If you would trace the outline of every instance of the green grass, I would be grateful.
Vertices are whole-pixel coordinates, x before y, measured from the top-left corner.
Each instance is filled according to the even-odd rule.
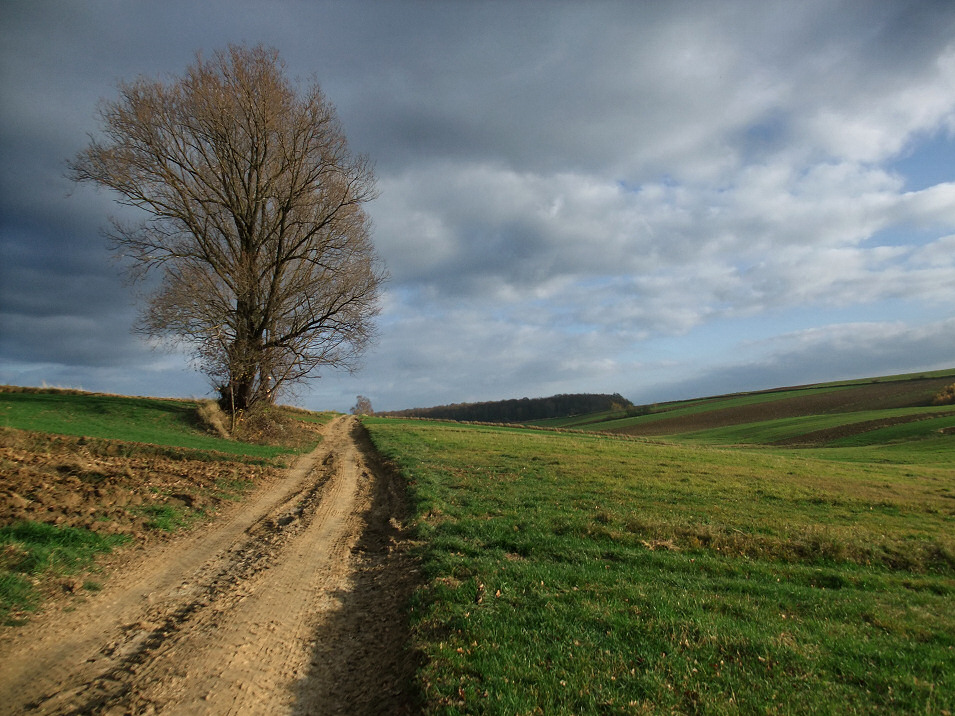
[[[774,453],[791,455],[807,459],[812,458],[837,463],[856,463],[873,466],[869,469],[878,470],[877,466],[893,464],[901,466],[914,475],[925,468],[940,468],[943,473],[955,469],[955,441],[951,435],[941,435],[935,434],[918,439],[885,444],[863,444],[842,446],[838,440],[826,447],[818,448],[803,448],[790,450],[772,449]]]
[[[290,448],[280,446],[251,444],[214,437],[199,428],[196,413],[196,403],[192,401],[164,400],[91,394],[0,392],[0,425],[23,430],[133,442],[269,459],[290,452]]]
[[[624,418],[626,417],[626,411],[615,410],[617,411],[606,411],[579,415],[528,421],[524,424],[535,426],[558,428],[573,428],[586,426],[594,429],[598,429],[597,424]]]
[[[147,529],[166,531],[172,532],[188,526],[204,516],[204,512],[176,506],[158,504],[133,508],[134,511],[148,518],[145,524]]]
[[[840,385],[859,385],[871,383],[878,383],[925,379],[928,378],[938,378],[951,377],[955,378],[955,368],[947,368],[934,371],[926,371],[917,373],[901,374],[880,377],[859,379],[839,382]]]
[[[955,413],[950,412],[946,415],[938,417],[927,417],[930,413],[926,411],[925,418],[912,422],[873,430],[832,441],[828,444],[833,447],[866,446],[874,446],[887,445],[918,440],[932,440],[939,443],[944,441],[952,451],[951,455],[955,458],[955,441],[951,437],[951,432],[945,438],[940,435],[941,431],[955,429]]]
[[[294,418],[301,421],[313,423],[321,425],[326,425],[341,414],[336,412],[331,411],[315,412],[294,408],[289,410],[289,415]]]
[[[86,529],[57,526],[30,521],[22,521],[0,528],[0,620],[8,624],[10,613],[29,611],[39,605],[40,597],[34,583],[34,577],[69,575],[92,565],[96,554],[107,552],[129,539],[118,535],[103,536]],[[95,589],[95,582],[88,581],[89,589]]]
[[[216,481],[215,486],[215,495],[222,499],[232,501],[237,501],[241,499],[244,494],[253,488],[255,484],[252,480],[241,478],[236,478],[232,479],[221,479]]]
[[[367,419],[374,445],[406,476],[415,505],[425,581],[414,602],[413,635],[426,660],[418,676],[429,713],[942,713],[955,710],[955,467],[942,461],[914,464],[865,461],[866,447],[841,449],[855,460],[790,451],[650,443],[591,435],[510,430],[410,421]]]
[[[682,405],[665,405],[647,415],[620,419],[601,424],[599,430],[615,430],[654,422],[662,418],[676,418],[702,414],[718,410],[743,407],[783,401],[795,397],[803,397],[815,395],[822,395],[838,391],[849,390],[848,386],[835,386],[760,393],[721,397],[689,402]]]

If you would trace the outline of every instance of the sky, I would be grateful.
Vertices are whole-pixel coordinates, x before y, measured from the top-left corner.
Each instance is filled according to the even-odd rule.
[[[0,20],[0,384],[61,386],[124,394],[211,397],[210,385],[183,354],[156,346],[132,332],[145,288],[127,283],[102,234],[111,216],[125,216],[112,194],[67,180],[65,164],[97,134],[97,102],[117,96],[117,83],[142,76],[172,80],[196,59],[234,43],[275,47],[299,88],[316,79],[335,106],[352,148],[375,163],[379,197],[365,207],[374,221],[374,242],[388,270],[376,341],[356,374],[324,372],[285,401],[313,409],[348,410],[361,393],[379,410],[570,393],[619,393],[639,403],[955,366],[955,3],[827,0],[694,2],[510,1],[179,2],[3,0]]]

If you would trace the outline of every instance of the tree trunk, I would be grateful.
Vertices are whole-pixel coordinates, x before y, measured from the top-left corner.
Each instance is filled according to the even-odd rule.
[[[229,362],[230,409],[235,412],[248,410],[256,401],[256,374],[261,361],[262,343],[262,334],[257,330],[255,301],[253,296],[245,295],[239,297],[236,302],[236,336],[231,348]]]

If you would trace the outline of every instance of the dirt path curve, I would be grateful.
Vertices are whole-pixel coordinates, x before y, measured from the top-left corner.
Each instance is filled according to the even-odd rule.
[[[112,578],[105,589],[72,612],[48,614],[0,641],[0,713],[75,714],[255,714],[412,713],[410,679],[415,663],[408,651],[403,609],[414,583],[414,567],[406,553],[400,520],[404,508],[401,491],[393,476],[378,466],[363,429],[354,417],[341,417],[328,426],[319,449],[299,459],[285,478],[258,492],[209,527],[153,548]]]

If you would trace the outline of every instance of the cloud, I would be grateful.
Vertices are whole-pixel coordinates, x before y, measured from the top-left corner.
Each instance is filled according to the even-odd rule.
[[[929,13],[902,12],[898,7],[808,2],[795,7],[790,3],[724,3],[703,13],[693,4],[671,3],[666,10],[614,3],[565,4],[546,13],[528,11],[529,5],[518,4],[510,14],[489,3],[450,11],[403,7],[404,21],[393,18],[392,40],[375,36],[383,70],[364,78],[364,93],[354,96],[358,136],[385,168],[443,157],[462,162],[489,161],[532,172],[609,172],[630,182],[644,182],[664,174],[685,181],[713,181],[753,159],[753,149],[816,160],[880,161],[900,151],[914,136],[952,118],[950,47],[954,13],[935,3]],[[919,28],[900,33],[898,27]]]
[[[110,260],[99,230],[118,209],[109,195],[68,186],[63,163],[85,144],[99,98],[112,96],[119,79],[179,74],[195,55],[235,42],[274,44],[294,77],[315,76],[335,103],[353,147],[376,161],[382,196],[370,205],[376,242],[391,271],[378,346],[360,377],[326,376],[313,387],[315,398],[347,409],[361,391],[380,408],[586,390],[638,392],[650,383],[679,385],[676,369],[700,374],[699,390],[737,380],[777,377],[805,362],[831,370],[894,365],[893,360],[870,361],[866,339],[901,346],[909,339],[933,356],[945,341],[918,336],[919,326],[943,326],[955,304],[955,182],[913,180],[930,149],[952,146],[955,123],[955,8],[947,3],[815,2],[637,3],[467,3],[365,2],[262,5],[252,2],[83,5],[5,4],[0,11],[0,71],[5,90],[0,121],[0,362],[30,377],[31,364],[80,382],[121,379],[123,365],[151,386],[182,384],[188,369],[180,355],[163,362],[129,331],[137,300]],[[836,349],[832,335],[841,331],[857,338]],[[737,366],[706,367],[733,355]]]
[[[955,185],[941,185],[919,192],[902,192],[902,183],[884,171],[825,164],[800,175],[783,167],[752,168],[743,173],[737,186],[717,190],[650,184],[631,192],[619,183],[579,174],[538,175],[493,166],[456,164],[411,171],[385,183],[383,194],[389,198],[373,208],[384,254],[398,283],[418,286],[427,302],[480,301],[489,308],[513,306],[526,315],[541,315],[533,306],[545,299],[557,315],[576,307],[575,320],[591,326],[630,325],[633,330],[688,330],[710,316],[758,312],[780,306],[867,303],[889,296],[938,297],[946,280],[954,278],[952,264],[932,242],[917,251],[868,241],[889,226],[955,225]]]

